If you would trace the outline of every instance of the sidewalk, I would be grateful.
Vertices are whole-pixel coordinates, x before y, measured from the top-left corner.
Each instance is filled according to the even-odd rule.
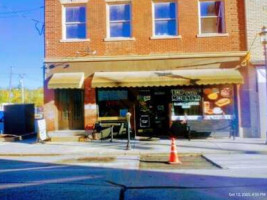
[[[168,154],[170,151],[170,140],[166,139],[162,139],[157,141],[149,141],[131,140],[131,150],[126,150],[127,140],[115,140],[111,143],[109,140],[84,142],[74,142],[70,143],[66,142],[58,143],[52,142],[54,143],[48,142],[44,144],[36,143],[36,139],[30,139],[18,142],[4,142],[0,143],[0,157],[4,159],[14,159],[24,161],[55,163],[61,163],[62,160],[77,159],[87,157],[101,157],[105,156],[116,157],[115,161],[107,163],[70,163],[75,165],[102,166],[116,168],[135,169],[139,169],[139,159],[141,154],[155,154],[164,153]],[[267,145],[264,144],[264,140],[259,139],[237,138],[233,140],[229,138],[225,138],[217,139],[209,138],[207,139],[195,139],[190,141],[186,140],[176,140],[176,142],[178,153],[191,154],[200,154],[202,155],[211,162],[223,169],[230,169],[234,170],[241,169],[257,169],[260,177],[263,169],[266,172],[267,177]],[[203,172],[206,170],[199,170],[198,173]]]
[[[44,144],[36,143],[34,139],[26,140],[19,142],[0,142],[0,155],[24,154],[28,155],[32,154],[34,155],[41,154],[45,155],[54,154],[66,155],[75,154],[84,154],[97,155],[101,154],[114,155],[137,155],[145,153],[169,153],[170,147],[170,140],[166,139],[162,139],[158,141],[146,141],[132,140],[131,143],[132,150],[126,150],[127,140],[115,140],[111,143],[109,140],[84,142],[61,142],[63,143],[55,142],[48,142]],[[229,153],[250,154],[267,154],[267,145],[264,144],[264,140],[260,139],[241,138],[237,138],[234,140],[227,138],[217,139],[209,138],[207,139],[194,139],[190,141],[186,140],[176,140],[177,150],[181,153],[195,153],[206,154],[210,153],[215,154]]]

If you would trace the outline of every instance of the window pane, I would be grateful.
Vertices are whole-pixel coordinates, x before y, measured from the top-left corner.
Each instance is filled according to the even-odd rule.
[[[222,22],[222,18],[220,17],[216,17],[218,18],[205,18],[201,19],[201,33],[222,33],[224,32],[224,28]]]
[[[86,25],[84,24],[76,24],[72,25],[66,25],[66,38],[77,38],[82,39],[86,38]]]
[[[156,3],[154,4],[155,12],[155,19],[166,18],[176,18],[176,8],[175,3]]]
[[[110,21],[121,20],[130,20],[130,5],[128,4],[123,4],[121,5],[110,5]]]
[[[86,13],[85,7],[66,7],[66,22],[85,22],[85,15],[86,17],[85,11]]]
[[[110,37],[129,37],[131,36],[130,29],[130,23],[128,22],[124,22],[126,23],[111,23],[110,26]]]
[[[123,100],[127,100],[128,98],[128,91],[126,90],[99,90],[98,93],[98,101],[106,101]]]
[[[223,8],[222,2],[218,1],[216,2],[200,2],[201,12],[201,16],[222,16],[222,12]]]
[[[156,21],[155,24],[155,35],[159,36],[162,35],[176,35],[176,22],[175,20],[171,20],[169,21]]]

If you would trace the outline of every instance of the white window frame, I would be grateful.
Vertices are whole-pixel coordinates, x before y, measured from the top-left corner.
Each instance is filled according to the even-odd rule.
[[[178,2],[170,1],[154,1],[156,2],[152,2],[152,37],[149,38],[152,39],[164,39],[177,38],[181,38],[180,34],[179,36],[178,26],[179,28],[178,17]],[[155,19],[155,4],[164,4],[166,3],[174,3],[175,5],[175,18],[169,18]],[[156,31],[155,24],[156,21],[169,21],[171,20],[175,20],[176,29],[175,30],[175,35],[156,35],[155,32]]]
[[[226,30],[226,23],[225,6],[225,1],[223,0],[199,0],[198,3],[198,13],[199,29],[199,35],[198,33],[197,37],[224,37],[229,36],[229,35]],[[218,16],[206,16],[202,17],[201,14],[201,2],[217,2],[215,1],[219,1],[223,3],[223,11],[222,16],[224,33],[202,33],[201,28],[201,19],[204,18],[218,18]]]
[[[60,42],[78,42],[85,41],[89,41],[91,40],[87,38],[87,9],[86,4],[78,4],[75,3],[71,4],[66,4],[62,5],[62,40],[61,38]],[[76,7],[84,7],[85,9],[85,22],[66,22],[66,8],[73,8]],[[85,24],[85,38],[67,38],[67,32],[66,34],[67,29],[67,25],[71,25],[72,24]]]
[[[119,41],[130,40],[134,40],[136,39],[132,37],[132,5],[130,0],[117,1],[106,0],[107,4],[106,5],[106,39],[105,37],[104,41]],[[117,5],[129,5],[130,7],[130,20],[122,20],[110,21],[110,6],[115,6]],[[130,22],[130,36],[128,37],[111,37],[110,34],[110,25],[113,21],[113,23],[120,22],[118,23]]]

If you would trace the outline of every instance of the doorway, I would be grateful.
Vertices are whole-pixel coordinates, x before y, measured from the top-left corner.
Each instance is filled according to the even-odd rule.
[[[83,110],[84,102],[84,94],[83,90],[75,89],[59,89],[61,90],[56,90],[55,95],[56,103],[58,110],[59,130],[83,130],[84,128],[84,108]]]
[[[169,89],[163,88],[149,88],[147,89],[139,89],[137,94],[136,117],[136,126],[138,135],[151,135],[149,136],[156,135],[168,135],[169,119]]]

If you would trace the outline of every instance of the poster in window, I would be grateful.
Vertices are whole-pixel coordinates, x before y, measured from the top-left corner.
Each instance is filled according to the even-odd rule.
[[[207,87],[203,89],[203,94],[204,98],[203,105],[203,109],[204,115],[227,115],[232,114],[233,110],[233,87],[230,85],[222,85],[224,86]]]

